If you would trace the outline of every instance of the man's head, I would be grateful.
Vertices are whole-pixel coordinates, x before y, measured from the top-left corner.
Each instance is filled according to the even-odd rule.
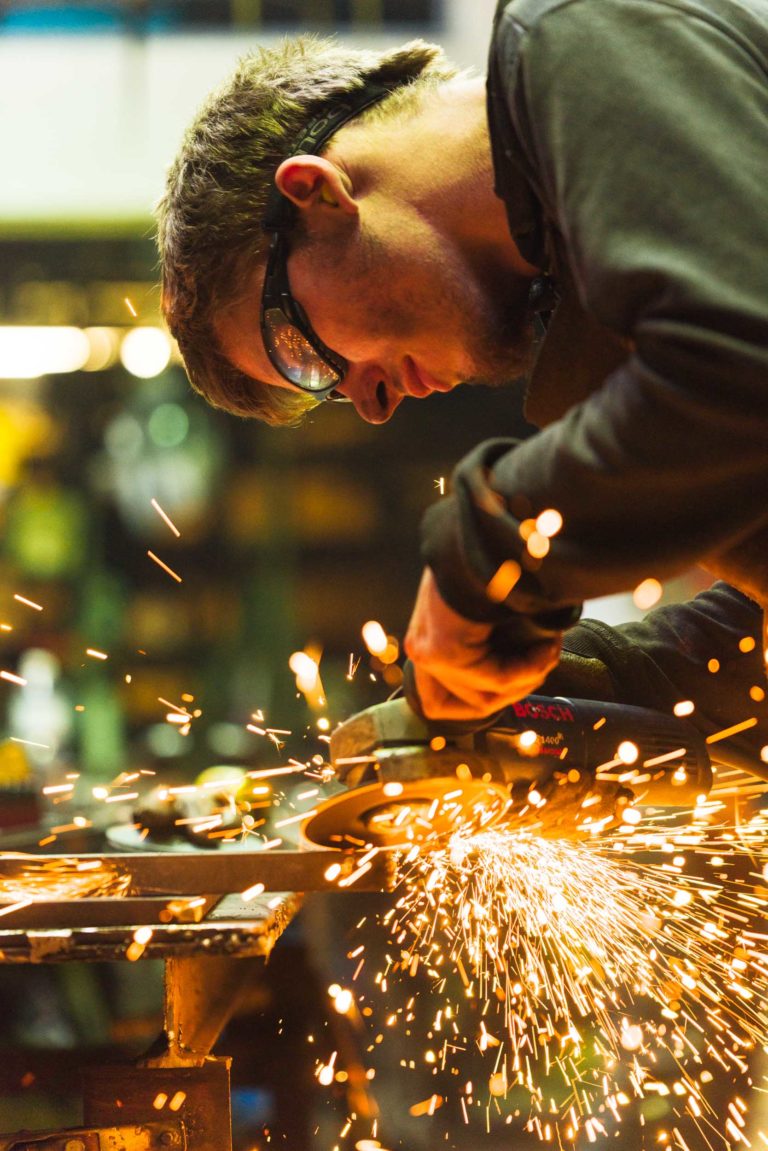
[[[230,79],[209,98],[187,131],[180,151],[168,174],[165,194],[158,205],[158,239],[163,272],[162,306],[170,328],[178,342],[192,383],[214,406],[279,424],[294,422],[316,402],[311,396],[259,384],[224,357],[215,328],[216,318],[246,289],[248,273],[264,261],[270,240],[261,226],[277,169],[312,122],[332,109],[338,100],[370,83],[392,89],[392,95],[361,117],[400,116],[421,92],[456,74],[436,46],[417,41],[385,53],[346,48],[333,41],[308,36],[245,56]],[[299,213],[293,242],[301,243],[303,222]]]
[[[366,421],[385,422],[405,395],[421,397],[475,377],[498,384],[520,374],[526,342],[525,303],[529,275],[504,225],[503,207],[493,194],[482,82],[461,78],[435,47],[417,41],[389,54],[352,49],[309,37],[246,57],[228,83],[211,97],[187,133],[159,208],[159,240],[163,269],[163,308],[194,385],[213,405],[278,424],[295,423],[317,400],[305,386],[349,398]],[[362,97],[364,105],[324,132],[325,119]]]

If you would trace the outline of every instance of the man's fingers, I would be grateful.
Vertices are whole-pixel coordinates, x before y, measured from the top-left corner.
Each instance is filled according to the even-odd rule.
[[[431,660],[428,666],[414,664],[414,673],[423,713],[433,719],[454,719],[483,718],[536,691],[557,662],[560,643],[541,644],[520,657],[504,661],[491,656],[466,668]]]
[[[439,681],[454,688],[459,695],[460,687],[481,692],[506,691],[510,684],[530,682],[538,684],[557,664],[560,650],[559,642],[550,642],[527,649],[524,653],[509,657],[499,657],[486,651],[482,657],[465,655],[462,662],[458,663],[439,651],[421,659],[412,659],[417,669],[427,672]]]
[[[499,702],[496,694],[472,692],[468,694],[468,698],[462,698],[427,673],[415,671],[415,679],[422,711],[429,718],[435,720],[460,720],[481,719],[498,712],[505,704]]]

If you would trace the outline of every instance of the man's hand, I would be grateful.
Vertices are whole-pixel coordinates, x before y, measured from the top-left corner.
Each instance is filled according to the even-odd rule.
[[[561,647],[559,639],[540,643],[513,654],[497,655],[490,646],[492,625],[468,620],[456,613],[441,597],[431,571],[425,569],[404,643],[406,653],[414,666],[415,682],[424,714],[430,719],[461,720],[486,717],[536,690],[557,664]]]

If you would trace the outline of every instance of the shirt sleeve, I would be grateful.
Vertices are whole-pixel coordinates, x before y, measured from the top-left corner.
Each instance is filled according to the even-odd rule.
[[[633,348],[624,363],[564,417],[522,444],[481,444],[454,472],[452,495],[433,506],[424,522],[424,555],[449,603],[469,617],[502,620],[505,612],[547,617],[591,597],[629,589],[645,577],[667,578],[710,556],[738,549],[739,541],[768,526],[768,186],[768,81],[764,66],[748,43],[700,8],[654,0],[576,0],[550,11],[528,30],[516,29],[516,71],[510,78],[509,106],[538,175],[546,215],[562,239],[581,304]],[[560,511],[564,525],[543,559],[532,556],[520,528],[547,507]],[[501,565],[512,559],[520,575],[501,602],[489,603],[484,590]]]
[[[641,621],[613,628],[599,621],[585,620],[565,634],[561,665],[549,677],[542,689],[544,693],[645,706],[670,714],[680,702],[694,705],[689,720],[710,740],[711,757],[768,779],[768,723],[767,684],[760,639],[762,612],[756,603],[725,583],[718,582],[685,604],[674,604],[654,610]]]

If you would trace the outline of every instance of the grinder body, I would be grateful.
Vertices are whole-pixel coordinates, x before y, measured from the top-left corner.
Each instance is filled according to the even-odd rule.
[[[401,698],[369,708],[341,724],[331,736],[331,759],[344,790],[324,803],[304,827],[305,839],[326,847],[362,846],[398,847],[441,841],[458,830],[525,827],[543,835],[573,838],[583,836],[620,821],[627,808],[636,804],[684,807],[692,805],[711,788],[712,774],[705,740],[693,726],[678,718],[642,708],[560,697],[529,696],[500,712],[479,729],[468,732],[464,726],[424,720]]]

